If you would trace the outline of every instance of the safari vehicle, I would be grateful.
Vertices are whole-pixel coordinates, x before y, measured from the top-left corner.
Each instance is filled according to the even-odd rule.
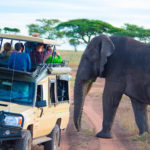
[[[69,96],[69,82],[71,78],[71,69],[63,62],[59,64],[40,64],[33,66],[31,72],[26,72],[8,69],[7,64],[3,64],[1,61],[0,66],[0,141],[1,147],[8,149],[10,146],[16,150],[31,150],[32,145],[40,144],[44,145],[44,150],[57,150],[60,143],[61,130],[66,128],[69,120],[69,109],[70,105]],[[13,45],[16,41],[27,42],[35,42],[42,43],[45,45],[49,45],[53,46],[53,50],[55,50],[55,46],[59,44],[53,41],[32,37],[12,35],[7,35],[1,34],[0,37],[1,47],[3,47],[3,41],[9,41]]]

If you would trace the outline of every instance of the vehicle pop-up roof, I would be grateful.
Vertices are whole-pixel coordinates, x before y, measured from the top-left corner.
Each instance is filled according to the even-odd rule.
[[[16,77],[18,77],[23,80],[23,78],[26,78],[28,80],[34,80],[41,76],[42,76],[43,72],[45,72],[46,74],[50,74],[61,73],[66,72],[66,73],[70,72],[70,71],[69,67],[64,67],[66,66],[66,62],[69,62],[67,61],[63,61],[63,63],[55,64],[56,63],[48,64],[40,64],[32,66],[33,69],[32,72],[25,72],[13,70],[12,69],[8,69],[7,65],[0,62],[0,73],[4,75],[4,74],[8,77],[10,76],[11,78],[12,73],[15,71]],[[41,38],[28,36],[16,35],[0,34],[0,51],[2,48],[2,46],[8,39],[12,46],[14,43],[14,41],[21,42],[34,42],[41,43],[45,45],[49,45],[53,46],[53,51],[55,50],[55,46],[61,45],[57,42],[52,40],[44,39]],[[58,66],[59,64],[59,68]],[[64,68],[61,68],[62,67]]]
[[[13,40],[24,41],[35,42],[51,45],[56,45],[57,46],[61,44],[57,42],[52,40],[44,39],[36,37],[29,36],[15,35],[4,34],[0,34],[0,40],[1,44],[0,45],[2,45],[3,39],[11,39],[12,42]]]
[[[0,48],[1,52],[4,44],[4,43],[9,41],[10,44],[11,42],[12,47],[14,46],[15,42],[21,42],[25,43],[28,42],[33,43],[31,42],[37,43],[35,42],[40,43],[41,43],[45,45],[45,48],[48,44],[49,45],[52,47],[54,53],[56,49],[55,45],[56,46],[59,46],[60,44],[59,42],[52,40],[44,39],[36,37],[28,36],[16,35],[4,34],[0,34]],[[1,66],[5,63],[2,62],[0,62],[0,66]],[[50,65],[55,66],[57,66],[56,62],[54,65],[54,63]],[[67,62],[69,61],[62,61],[66,63]],[[62,63],[63,66],[66,64]],[[25,47],[26,49],[26,44]],[[60,63],[59,65],[61,65]],[[7,66],[6,64],[5,66]]]

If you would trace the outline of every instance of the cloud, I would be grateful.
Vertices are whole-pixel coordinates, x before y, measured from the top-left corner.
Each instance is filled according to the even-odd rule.
[[[56,18],[64,21],[64,20],[80,18],[97,19],[105,21],[117,26],[121,26],[125,23],[131,23],[150,28],[149,22],[150,22],[149,16],[150,12],[149,5],[150,7],[150,2],[147,0],[142,0],[142,6],[140,0],[133,1],[129,0],[124,1],[116,0],[81,0],[72,1],[68,0],[54,0],[56,1],[48,0],[5,0],[0,3],[0,28],[4,27],[5,26],[22,28],[24,34],[27,30],[26,25],[29,24],[34,23],[36,19],[40,18],[45,18],[49,19]]]
[[[3,0],[0,4],[0,28],[7,27],[5,26],[11,27],[15,27],[21,29],[21,34],[23,34],[27,35],[28,31],[26,25],[33,23],[35,23],[35,20],[44,18],[49,19],[60,19],[61,21],[65,21],[71,19],[84,18],[93,19],[97,19],[105,21],[115,26],[121,27],[125,23],[127,23],[136,24],[140,26],[144,26],[146,28],[150,28],[150,16],[149,18],[150,10],[150,1],[146,0],[128,0],[124,1],[118,0],[73,0],[75,1],[67,0],[12,0]]]

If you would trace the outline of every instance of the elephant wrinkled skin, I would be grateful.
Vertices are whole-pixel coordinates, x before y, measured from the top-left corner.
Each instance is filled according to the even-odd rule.
[[[74,92],[74,122],[76,127],[79,132],[80,130],[82,113],[85,97],[90,89],[92,84],[96,79],[98,77],[102,77],[106,80],[104,89],[103,94],[103,117],[102,130],[96,134],[97,137],[104,138],[111,138],[111,130],[115,115],[122,96],[124,94],[128,96],[131,100],[132,106],[134,112],[135,118],[136,123],[139,129],[139,134],[146,132],[148,132],[147,111],[147,105],[150,104],[150,45],[140,42],[128,37],[117,37],[115,36],[109,37],[105,35],[101,35],[96,37],[91,40],[82,56],[81,61],[79,65],[76,77]]]

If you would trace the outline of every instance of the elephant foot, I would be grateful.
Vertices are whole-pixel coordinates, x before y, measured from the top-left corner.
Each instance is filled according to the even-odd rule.
[[[139,134],[140,136],[145,135],[146,135],[150,134],[150,132],[148,131],[144,131],[146,132],[140,132]]]
[[[74,124],[76,129],[79,133],[81,130],[81,122],[80,121],[76,121],[75,119]]]
[[[107,132],[101,131],[97,133],[96,136],[96,137],[101,138],[112,138],[112,134],[109,132]]]

